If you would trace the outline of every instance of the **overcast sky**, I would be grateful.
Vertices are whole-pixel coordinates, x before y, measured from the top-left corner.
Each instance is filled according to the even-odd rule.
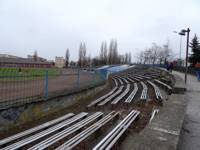
[[[102,40],[108,41],[113,38],[117,39],[118,43],[119,52],[122,53],[131,51],[133,55],[139,51],[151,46],[153,41],[162,46],[168,40],[170,41],[170,45],[178,57],[179,45],[179,36],[172,32],[175,30],[179,31],[180,29],[190,27],[191,29],[191,38],[196,33],[200,36],[200,0],[0,0],[0,53],[4,53],[26,57],[27,54],[31,54],[37,49],[39,56],[45,57],[49,59],[53,59],[57,56],[64,56],[66,48],[70,48],[70,54],[72,59],[77,59],[80,42],[86,42],[87,54],[94,56],[98,54]],[[183,50],[185,49],[185,45],[183,44]]]

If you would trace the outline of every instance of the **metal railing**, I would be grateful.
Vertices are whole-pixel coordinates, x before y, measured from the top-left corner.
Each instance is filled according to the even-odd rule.
[[[60,96],[70,94],[81,91],[86,89],[91,88],[104,83],[105,81],[99,74],[94,71],[93,72],[79,69],[63,69],[58,71],[52,75],[52,71],[46,70],[41,73],[36,72],[31,74],[24,73],[18,72],[20,73],[4,73],[0,72],[0,110],[5,109],[10,107],[39,101],[46,100]]]

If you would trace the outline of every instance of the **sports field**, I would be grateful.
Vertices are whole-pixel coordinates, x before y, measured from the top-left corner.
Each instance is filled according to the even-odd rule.
[[[47,71],[48,71],[48,77],[53,77],[58,76],[60,72],[59,69],[53,68],[20,68],[0,68],[0,81],[6,82],[9,81],[14,81],[35,80],[39,79],[44,78]]]
[[[18,69],[12,68],[0,68],[0,102],[5,101],[19,100],[34,97],[44,97],[46,89],[47,89],[49,94],[58,93],[60,92],[73,90],[75,87],[78,88],[88,87],[88,85],[94,84],[96,79],[94,73],[82,71],[80,70],[78,76],[78,70],[76,69],[47,69],[49,74],[47,79],[48,83],[47,88],[46,85],[46,81],[45,77],[46,69],[42,69],[30,68],[28,69],[22,68],[20,72]]]
[[[22,69],[18,68],[0,68],[0,75],[7,76],[12,76],[27,75],[29,76],[34,75],[41,75],[39,76],[45,75],[46,71],[48,71],[48,75],[50,76],[54,76],[58,75],[59,71],[58,69],[54,68],[47,68],[49,69],[45,68],[20,68]]]

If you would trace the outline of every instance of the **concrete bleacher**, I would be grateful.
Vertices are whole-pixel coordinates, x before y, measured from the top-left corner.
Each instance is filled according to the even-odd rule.
[[[139,111],[132,110],[118,125],[103,138],[92,150],[95,150],[108,149],[108,150],[112,148],[113,146],[119,139],[133,122],[133,121],[137,119],[137,118],[140,113]]]
[[[84,140],[92,134],[94,133],[101,128],[107,123],[111,121],[114,118],[119,115],[119,112],[112,111],[112,112],[107,115],[101,119],[97,122],[93,124],[89,127],[84,130],[72,138],[67,141],[63,144],[57,148],[55,149],[58,150],[69,150],[73,148]]]
[[[57,150],[65,150],[73,149],[81,143],[83,144],[90,137],[101,129],[103,129],[107,124],[111,123],[108,130],[104,133],[104,137],[99,140],[94,139],[96,143],[94,144],[93,150],[108,149],[112,149],[116,144],[121,142],[120,140],[125,134],[132,124],[146,115],[145,122],[147,126],[144,130],[141,131],[142,135],[141,135],[133,131],[134,136],[130,139],[135,142],[129,142],[126,147],[121,149],[142,149],[147,150],[148,148],[152,149],[167,148],[173,148],[177,147],[172,143],[177,141],[177,139],[180,133],[180,127],[182,123],[183,116],[181,113],[185,107],[183,97],[178,95],[173,95],[169,99],[170,102],[165,102],[162,94],[159,88],[163,88],[162,92],[168,91],[172,91],[173,87],[162,81],[159,73],[157,78],[156,72],[152,71],[148,75],[148,71],[141,69],[141,70],[132,68],[132,70],[124,70],[124,71],[110,76],[109,79],[111,81],[112,87],[107,93],[96,98],[89,103],[84,109],[90,112],[81,112],[75,115],[74,113],[69,113],[61,117],[17,134],[1,140],[0,141],[1,150],[22,149],[27,146],[30,150],[47,149],[56,145]],[[154,101],[150,105],[155,105],[146,112],[144,110],[149,104],[150,101]],[[158,101],[162,101],[164,104],[164,108],[156,105]],[[114,123],[111,121],[117,117],[117,121]],[[143,101],[145,104],[138,102]],[[172,115],[175,111],[175,116]],[[95,109],[90,110],[91,107]],[[144,76],[146,72],[147,76]],[[142,104],[140,105],[134,105],[136,104]],[[164,142],[168,140],[168,143]],[[153,143],[154,141],[157,145]],[[175,98],[175,100],[171,99]]]

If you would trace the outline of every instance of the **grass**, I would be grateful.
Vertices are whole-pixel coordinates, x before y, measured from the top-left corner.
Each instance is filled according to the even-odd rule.
[[[56,76],[59,74],[59,70],[54,68],[21,68],[21,72],[19,68],[0,68],[0,81],[7,81],[24,80],[31,80],[37,78],[41,78],[45,77],[46,71],[48,71],[48,75],[49,77]]]

